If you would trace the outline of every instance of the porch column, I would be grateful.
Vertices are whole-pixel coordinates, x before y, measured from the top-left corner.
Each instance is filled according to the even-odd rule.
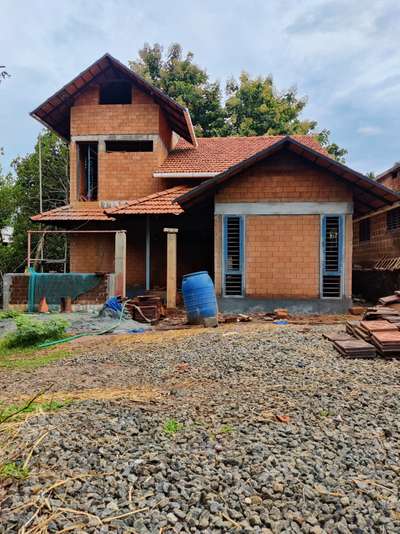
[[[177,279],[177,257],[176,235],[179,229],[173,228],[164,228],[164,230],[167,234],[167,308],[176,308],[176,301]]]
[[[122,230],[115,233],[115,268],[114,266],[115,274],[115,291],[117,295],[124,297],[126,296],[126,231]]]

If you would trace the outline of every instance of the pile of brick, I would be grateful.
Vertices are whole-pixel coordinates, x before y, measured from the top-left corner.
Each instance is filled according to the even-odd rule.
[[[325,336],[343,356],[351,358],[373,358],[378,355],[384,357],[400,357],[400,291],[396,291],[394,295],[383,297],[379,300],[378,305],[367,309],[364,314],[361,321],[346,321],[346,333],[333,334]]]
[[[149,295],[138,296],[133,299],[126,299],[125,308],[135,321],[142,322],[155,323],[159,321],[161,317],[165,317],[165,309],[161,297],[156,295],[149,294]]]

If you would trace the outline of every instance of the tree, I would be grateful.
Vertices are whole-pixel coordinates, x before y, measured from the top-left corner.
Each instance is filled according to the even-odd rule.
[[[0,65],[0,82],[5,79],[10,77],[10,74],[4,69],[7,67]]]
[[[12,163],[14,175],[9,174],[3,177],[0,171],[0,226],[10,224],[13,228],[13,242],[8,246],[0,247],[0,273],[13,272],[24,268],[27,248],[27,230],[40,228],[29,219],[33,215],[39,213],[39,141],[41,145],[43,194],[43,207],[44,211],[66,204],[68,200],[69,184],[68,173],[68,146],[50,131],[44,131],[39,135],[33,152],[22,157],[17,157]],[[63,238],[55,235],[50,238],[46,238],[48,255],[55,258],[64,256],[64,245]]]
[[[219,135],[219,131],[224,127],[224,113],[221,103],[221,97],[220,86],[218,82],[210,82],[206,71],[193,63],[193,54],[189,51],[184,57],[181,45],[173,42],[165,54],[162,46],[156,43],[151,47],[147,42],[139,52],[139,58],[134,61],[129,61],[130,68],[159,88],[182,105],[189,108],[195,129],[197,135],[206,137]]]
[[[330,131],[326,129],[319,130],[316,121],[302,119],[301,115],[307,103],[307,98],[297,96],[297,91],[293,88],[280,93],[274,85],[272,76],[252,78],[244,71],[238,81],[231,79],[226,84],[226,101],[223,106],[219,82],[210,82],[206,71],[193,63],[193,55],[190,51],[184,57],[181,45],[175,43],[170,46],[166,55],[162,46],[158,44],[151,46],[147,43],[139,52],[139,59],[129,62],[130,68],[164,91],[173,98],[189,108],[196,133],[200,136],[259,135],[294,134],[313,134],[334,158],[343,162],[347,151],[329,140]]]

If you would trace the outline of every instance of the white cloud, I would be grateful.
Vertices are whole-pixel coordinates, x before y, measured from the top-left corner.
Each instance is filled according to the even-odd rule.
[[[379,126],[365,125],[367,126],[362,126],[358,128],[357,132],[361,135],[368,136],[376,136],[382,134],[383,132],[382,128],[378,127]]]
[[[244,69],[255,75],[272,73],[280,90],[296,84],[300,95],[307,95],[309,103],[304,114],[308,118],[318,120],[320,126],[331,130],[335,141],[349,150],[348,163],[378,169],[387,161],[399,159],[399,148],[394,140],[400,127],[400,50],[398,43],[398,28],[400,24],[400,6],[397,0],[367,0],[361,10],[359,0],[283,0],[272,2],[261,0],[205,0],[183,4],[180,0],[143,2],[138,0],[72,0],[55,3],[50,0],[20,3],[13,0],[1,0],[2,28],[0,35],[0,64],[5,64],[13,77],[0,85],[0,146],[5,146],[7,160],[31,150],[39,125],[28,115],[31,110],[107,51],[124,62],[133,58],[145,41],[168,45],[175,40],[194,52],[196,61],[207,69],[211,76],[222,81]],[[367,153],[369,161],[363,164]]]

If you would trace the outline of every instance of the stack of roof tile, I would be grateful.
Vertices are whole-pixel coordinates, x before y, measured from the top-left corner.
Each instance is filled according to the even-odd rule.
[[[349,339],[343,340],[335,340],[333,343],[334,347],[344,356],[350,358],[376,358],[376,350],[374,346],[364,340],[351,338],[349,335]]]
[[[379,352],[382,356],[400,356],[400,332],[397,328],[396,330],[378,331],[373,333],[371,339],[374,344],[377,348]]]
[[[347,357],[360,358],[370,358],[375,357],[377,351],[381,356],[392,357],[400,357],[400,291],[396,291],[393,295],[386,296],[381,298],[377,306],[368,308],[364,314],[362,321],[346,321],[346,333],[339,334],[325,335],[326,338],[332,341],[335,348],[343,355]]]

